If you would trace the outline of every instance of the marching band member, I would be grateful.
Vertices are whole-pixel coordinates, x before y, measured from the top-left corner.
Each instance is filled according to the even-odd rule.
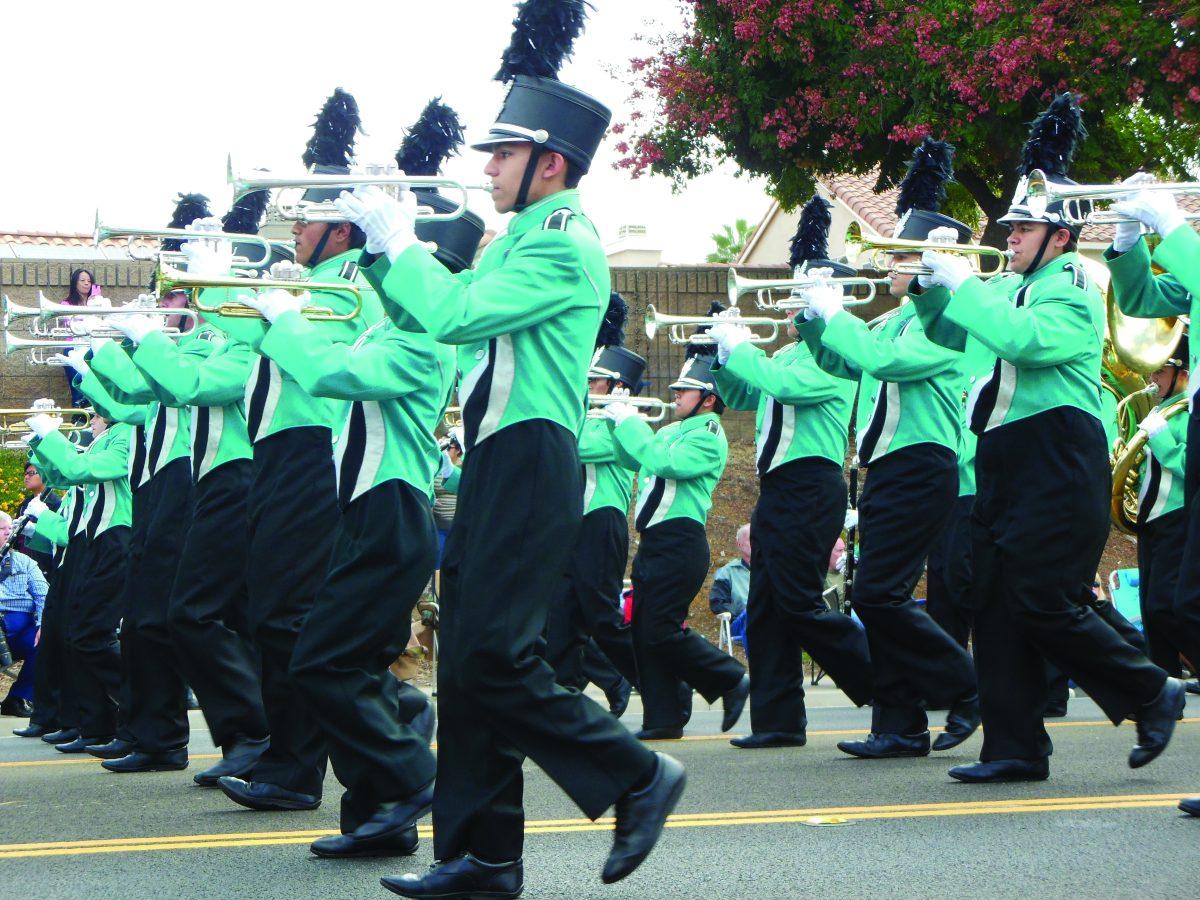
[[[1183,704],[1183,685],[1147,660],[1079,599],[1091,581],[1108,535],[1109,468],[1103,428],[1100,423],[1099,374],[1104,323],[1102,301],[1074,252],[1079,229],[1066,218],[1060,201],[1036,216],[1021,193],[1004,220],[1012,224],[1010,278],[1020,278],[1020,287],[1010,300],[1007,287],[984,285],[963,258],[928,250],[923,256],[930,288],[917,296],[927,313],[957,327],[959,339],[972,334],[999,356],[992,377],[975,388],[970,425],[978,436],[972,558],[979,597],[975,643],[985,733],[979,763],[951,768],[951,777],[972,782],[1044,780],[1052,745],[1042,722],[1046,690],[1043,656],[1083,687],[1116,724],[1136,714],[1138,741],[1128,760],[1134,769],[1151,761],[1166,747]],[[1085,133],[1073,96],[1064,93],[1035,122],[1024,154],[1023,173],[1039,167],[1056,180],[1065,180],[1077,138]]]
[[[386,888],[407,897],[519,896],[523,888],[522,761],[529,756],[593,819],[616,803],[615,842],[602,876],[607,883],[625,877],[648,856],[685,785],[682,765],[645,749],[615,719],[585,696],[556,684],[553,670],[535,653],[581,520],[582,489],[576,436],[584,418],[583,399],[588,363],[610,289],[604,251],[574,189],[603,137],[611,113],[592,98],[551,78],[584,23],[585,7],[579,0],[526,0],[518,13],[517,32],[500,75],[512,83],[498,121],[475,147],[491,154],[484,171],[491,178],[496,211],[518,213],[483,253],[477,269],[452,275],[416,240],[414,198],[398,202],[370,190],[344,194],[339,206],[368,232],[368,250],[385,254],[391,267],[382,283],[393,319],[402,308],[439,341],[459,346],[465,453],[455,521],[446,544],[442,570],[439,685],[439,747],[434,807],[435,859],[427,874],[383,878]],[[552,33],[540,30],[547,21],[562,25]]]
[[[860,382],[856,433],[858,456],[868,473],[858,508],[862,553],[854,583],[854,607],[865,626],[876,680],[871,732],[865,740],[838,742],[839,750],[861,758],[918,757],[930,753],[927,708],[950,708],[945,730],[932,747],[936,750],[950,749],[966,740],[979,725],[978,700],[972,661],[964,649],[911,599],[931,548],[944,526],[958,494],[959,397],[962,379],[960,353],[935,345],[926,335],[912,303],[905,302],[879,328],[872,330],[860,319],[844,312],[842,289],[833,286],[802,292],[809,304],[798,327],[820,367],[833,374]],[[934,227],[952,228],[965,243],[971,230],[936,211],[944,195],[944,182],[949,179],[950,147],[940,142],[927,142],[917,148],[898,202],[897,238],[924,240]]]
[[[859,707],[873,698],[872,668],[866,635],[850,617],[827,607],[823,595],[830,551],[841,532],[846,506],[846,487],[842,472],[855,389],[854,382],[822,372],[791,322],[787,332],[794,342],[769,357],[751,341],[750,329],[734,324],[717,324],[709,332],[718,345],[717,387],[731,409],[756,409],[757,461],[761,492],[749,527],[752,557],[747,623],[751,693],[750,704],[752,734],[730,741],[742,749],[804,745],[806,741],[802,648]],[[852,276],[855,270],[828,261],[829,203],[817,195],[804,207],[792,248],[791,265],[797,278],[810,269],[829,268]]]
[[[675,420],[655,433],[630,404],[617,403],[606,406],[603,413],[613,424],[618,460],[639,471],[640,481],[635,523],[641,537],[632,568],[634,599],[632,629],[643,708],[643,727],[637,736],[643,740],[677,739],[683,735],[678,690],[681,683],[700,692],[711,703],[721,698],[723,709],[722,731],[729,731],[739,719],[749,694],[750,680],[740,663],[689,628],[680,628],[709,571],[710,553],[704,525],[711,505],[713,492],[725,468],[729,448],[719,418],[724,408],[712,369],[713,355],[690,355],[670,389],[675,393]]]

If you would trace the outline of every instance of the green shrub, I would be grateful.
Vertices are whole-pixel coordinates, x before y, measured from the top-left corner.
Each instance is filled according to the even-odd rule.
[[[12,516],[16,515],[18,508],[26,493],[24,486],[24,469],[29,458],[27,452],[13,449],[0,449],[0,509]]]

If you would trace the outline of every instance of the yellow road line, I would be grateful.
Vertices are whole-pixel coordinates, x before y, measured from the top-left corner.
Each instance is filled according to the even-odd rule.
[[[927,817],[983,815],[1170,807],[1176,805],[1183,792],[1166,794],[1148,794],[1083,796],[861,806],[821,807],[793,809],[690,813],[673,815],[666,825],[673,828],[723,827],[802,823],[813,819],[832,816],[851,821],[923,818]],[[302,830],[97,839],[0,845],[0,859],[229,847],[274,846],[304,844],[333,831],[319,830]],[[614,819],[602,818],[594,822],[584,819],[539,820],[526,822],[526,834],[555,834],[610,831]],[[432,827],[421,825],[418,833],[425,838],[432,836]]]

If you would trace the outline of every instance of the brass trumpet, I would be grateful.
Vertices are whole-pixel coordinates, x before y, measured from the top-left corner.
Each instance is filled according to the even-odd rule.
[[[882,258],[890,254],[918,254],[931,250],[969,257],[976,268],[976,274],[982,277],[989,277],[1004,271],[1011,254],[1007,251],[983,245],[970,245],[891,238],[868,238],[863,236],[861,228],[856,221],[848,226],[845,237],[845,255],[848,264],[860,269],[865,268],[888,270],[902,274],[914,275],[931,274],[930,268],[918,262],[906,263],[893,263]],[[994,267],[985,270],[982,264],[984,259],[994,260]]]
[[[801,275],[787,279],[753,279],[741,277],[732,266],[728,271],[727,292],[730,305],[735,307],[744,294],[755,293],[757,306],[764,310],[783,310],[794,311],[807,307],[807,302],[796,296],[795,292],[814,286],[818,282],[811,276]],[[868,295],[864,298],[847,299],[842,303],[846,306],[867,305],[875,299],[877,286],[887,284],[886,280],[879,280],[862,277],[833,277],[826,280],[829,284],[854,287],[868,287]],[[788,291],[790,296],[778,300],[770,299],[773,291]]]
[[[1074,224],[1117,224],[1135,221],[1109,210],[1092,210],[1090,201],[1119,201],[1144,191],[1166,191],[1185,194],[1200,194],[1200,182],[1150,182],[1138,184],[1077,185],[1052,182],[1043,170],[1033,170],[1024,181],[1024,193],[1026,205],[1035,216],[1041,216],[1051,203],[1063,201],[1064,217]],[[1191,221],[1200,220],[1200,213],[1184,213],[1184,219]],[[1023,193],[1018,186],[1018,197]]]
[[[653,397],[643,397],[619,395],[601,395],[589,394],[587,398],[589,405],[588,417],[593,418],[601,416],[604,407],[619,402],[626,403],[638,409],[638,416],[651,423],[661,422],[665,419],[668,411],[675,409],[675,404]]]
[[[271,256],[272,248],[267,240],[256,235],[184,228],[139,228],[124,226],[103,225],[97,209],[93,237],[93,245],[97,246],[104,240],[116,238],[127,238],[126,250],[131,259],[179,265],[186,260],[182,252],[157,250],[144,250],[136,244],[138,237],[161,240],[208,240],[227,241],[240,244],[253,244],[261,247],[263,256],[259,259],[251,259],[244,257],[234,257],[234,266],[256,269],[266,265]]]
[[[200,277],[179,270],[168,265],[159,268],[157,284],[160,295],[183,289],[190,294],[189,304],[195,311],[208,315],[221,315],[233,318],[262,318],[262,314],[256,309],[237,302],[236,291],[253,292],[260,290],[281,289],[296,294],[311,291],[351,294],[355,302],[354,308],[346,313],[335,313],[332,309],[322,306],[307,306],[301,314],[311,321],[350,321],[359,315],[362,307],[362,293],[357,285],[344,283],[326,283],[230,276],[216,277]],[[235,292],[234,296],[219,303],[206,305],[199,300],[205,289],[223,289]]]
[[[305,189],[314,188],[351,190],[358,185],[376,185],[382,187],[443,189],[460,195],[455,208],[448,212],[440,212],[429,206],[418,206],[417,222],[449,221],[460,218],[466,210],[469,190],[481,190],[491,193],[491,184],[468,184],[444,176],[409,176],[402,174],[336,173],[326,174],[310,173],[289,177],[278,177],[260,173],[250,177],[240,177],[235,174],[231,157],[227,161],[227,178],[234,191],[235,201],[251,193],[263,190]],[[283,219],[308,222],[344,222],[345,218],[330,201],[301,201],[291,204],[276,203],[275,209]]]
[[[16,435],[27,434],[31,430],[24,420],[39,414],[63,418],[63,423],[59,430],[66,432],[81,431],[88,428],[92,414],[90,410],[78,409],[61,409],[55,408],[35,409],[0,409],[0,435]],[[85,420],[82,422],[73,421],[81,416]]]
[[[721,324],[739,324],[752,329],[763,328],[770,329],[764,334],[754,334],[750,339],[752,343],[769,344],[777,340],[780,326],[786,326],[789,319],[778,320],[765,317],[721,316],[688,316],[659,313],[652,304],[648,304],[644,319],[645,334],[653,341],[661,328],[666,328],[669,342],[676,344],[714,344],[714,340],[706,334],[694,329]]]

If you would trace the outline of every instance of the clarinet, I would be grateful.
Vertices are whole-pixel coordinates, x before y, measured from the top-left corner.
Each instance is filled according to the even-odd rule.
[[[844,582],[844,611],[847,615],[851,613],[854,577],[856,564],[855,557],[857,526],[847,530],[846,543],[846,568]],[[858,485],[859,467],[857,454],[852,460],[849,470],[849,500],[851,509],[857,509],[858,499]]]

